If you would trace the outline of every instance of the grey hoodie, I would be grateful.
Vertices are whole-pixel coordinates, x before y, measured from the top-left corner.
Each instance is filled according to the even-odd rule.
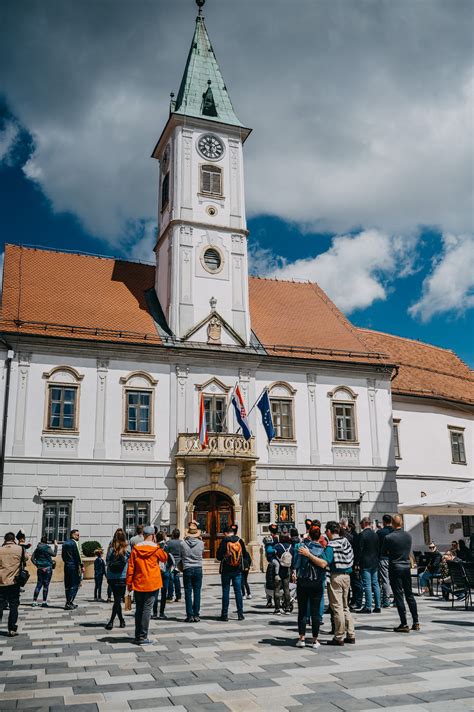
[[[196,537],[185,537],[185,539],[180,542],[181,546],[181,559],[184,571],[189,568],[202,568],[202,559],[204,548],[204,542],[200,539]]]

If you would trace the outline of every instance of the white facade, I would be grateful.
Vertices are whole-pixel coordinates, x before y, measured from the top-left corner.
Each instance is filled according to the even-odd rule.
[[[474,414],[469,406],[461,404],[448,404],[428,399],[393,396],[393,414],[394,422],[398,423],[399,451],[400,457],[396,459],[397,469],[397,482],[400,502],[406,502],[459,485],[474,478],[473,458],[474,454]],[[454,514],[450,516],[430,516],[424,528],[422,515],[405,515],[406,526],[411,531],[415,547],[424,548],[429,537],[441,548],[445,548],[452,540],[463,538],[462,516]],[[465,462],[454,462],[450,435],[453,430],[462,434],[465,452]]]

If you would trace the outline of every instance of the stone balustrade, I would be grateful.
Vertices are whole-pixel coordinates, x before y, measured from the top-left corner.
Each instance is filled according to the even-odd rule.
[[[254,436],[247,440],[240,434],[220,433],[210,434],[208,447],[202,449],[199,439],[198,433],[187,433],[178,435],[178,450],[176,454],[176,458],[219,459],[232,459],[237,461],[256,460],[255,443]]]

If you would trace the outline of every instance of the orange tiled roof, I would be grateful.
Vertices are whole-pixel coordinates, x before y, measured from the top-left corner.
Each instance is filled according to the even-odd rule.
[[[385,351],[392,362],[398,364],[399,370],[392,383],[392,389],[394,393],[419,396],[436,397],[452,401],[470,404],[474,404],[474,373],[454,352],[434,346],[409,339],[366,329],[358,329],[361,336],[370,349]]]

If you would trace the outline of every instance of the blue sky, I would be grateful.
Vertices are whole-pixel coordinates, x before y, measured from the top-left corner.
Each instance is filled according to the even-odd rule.
[[[245,150],[251,271],[284,279],[315,279],[354,323],[451,348],[473,367],[474,247],[472,217],[472,141],[470,4],[461,1],[447,8],[443,2],[353,3],[299,0],[299,14],[282,2],[272,15],[270,2],[210,2],[206,5],[208,29],[239,118],[254,128]],[[6,38],[0,51],[0,175],[0,236],[3,241],[150,260],[155,225],[157,165],[148,157],[166,119],[169,91],[178,86],[194,27],[193,3],[119,3],[113,19],[104,4],[25,0],[29,11],[20,11],[18,3],[8,0],[1,6]],[[402,36],[393,31],[406,22]]]

